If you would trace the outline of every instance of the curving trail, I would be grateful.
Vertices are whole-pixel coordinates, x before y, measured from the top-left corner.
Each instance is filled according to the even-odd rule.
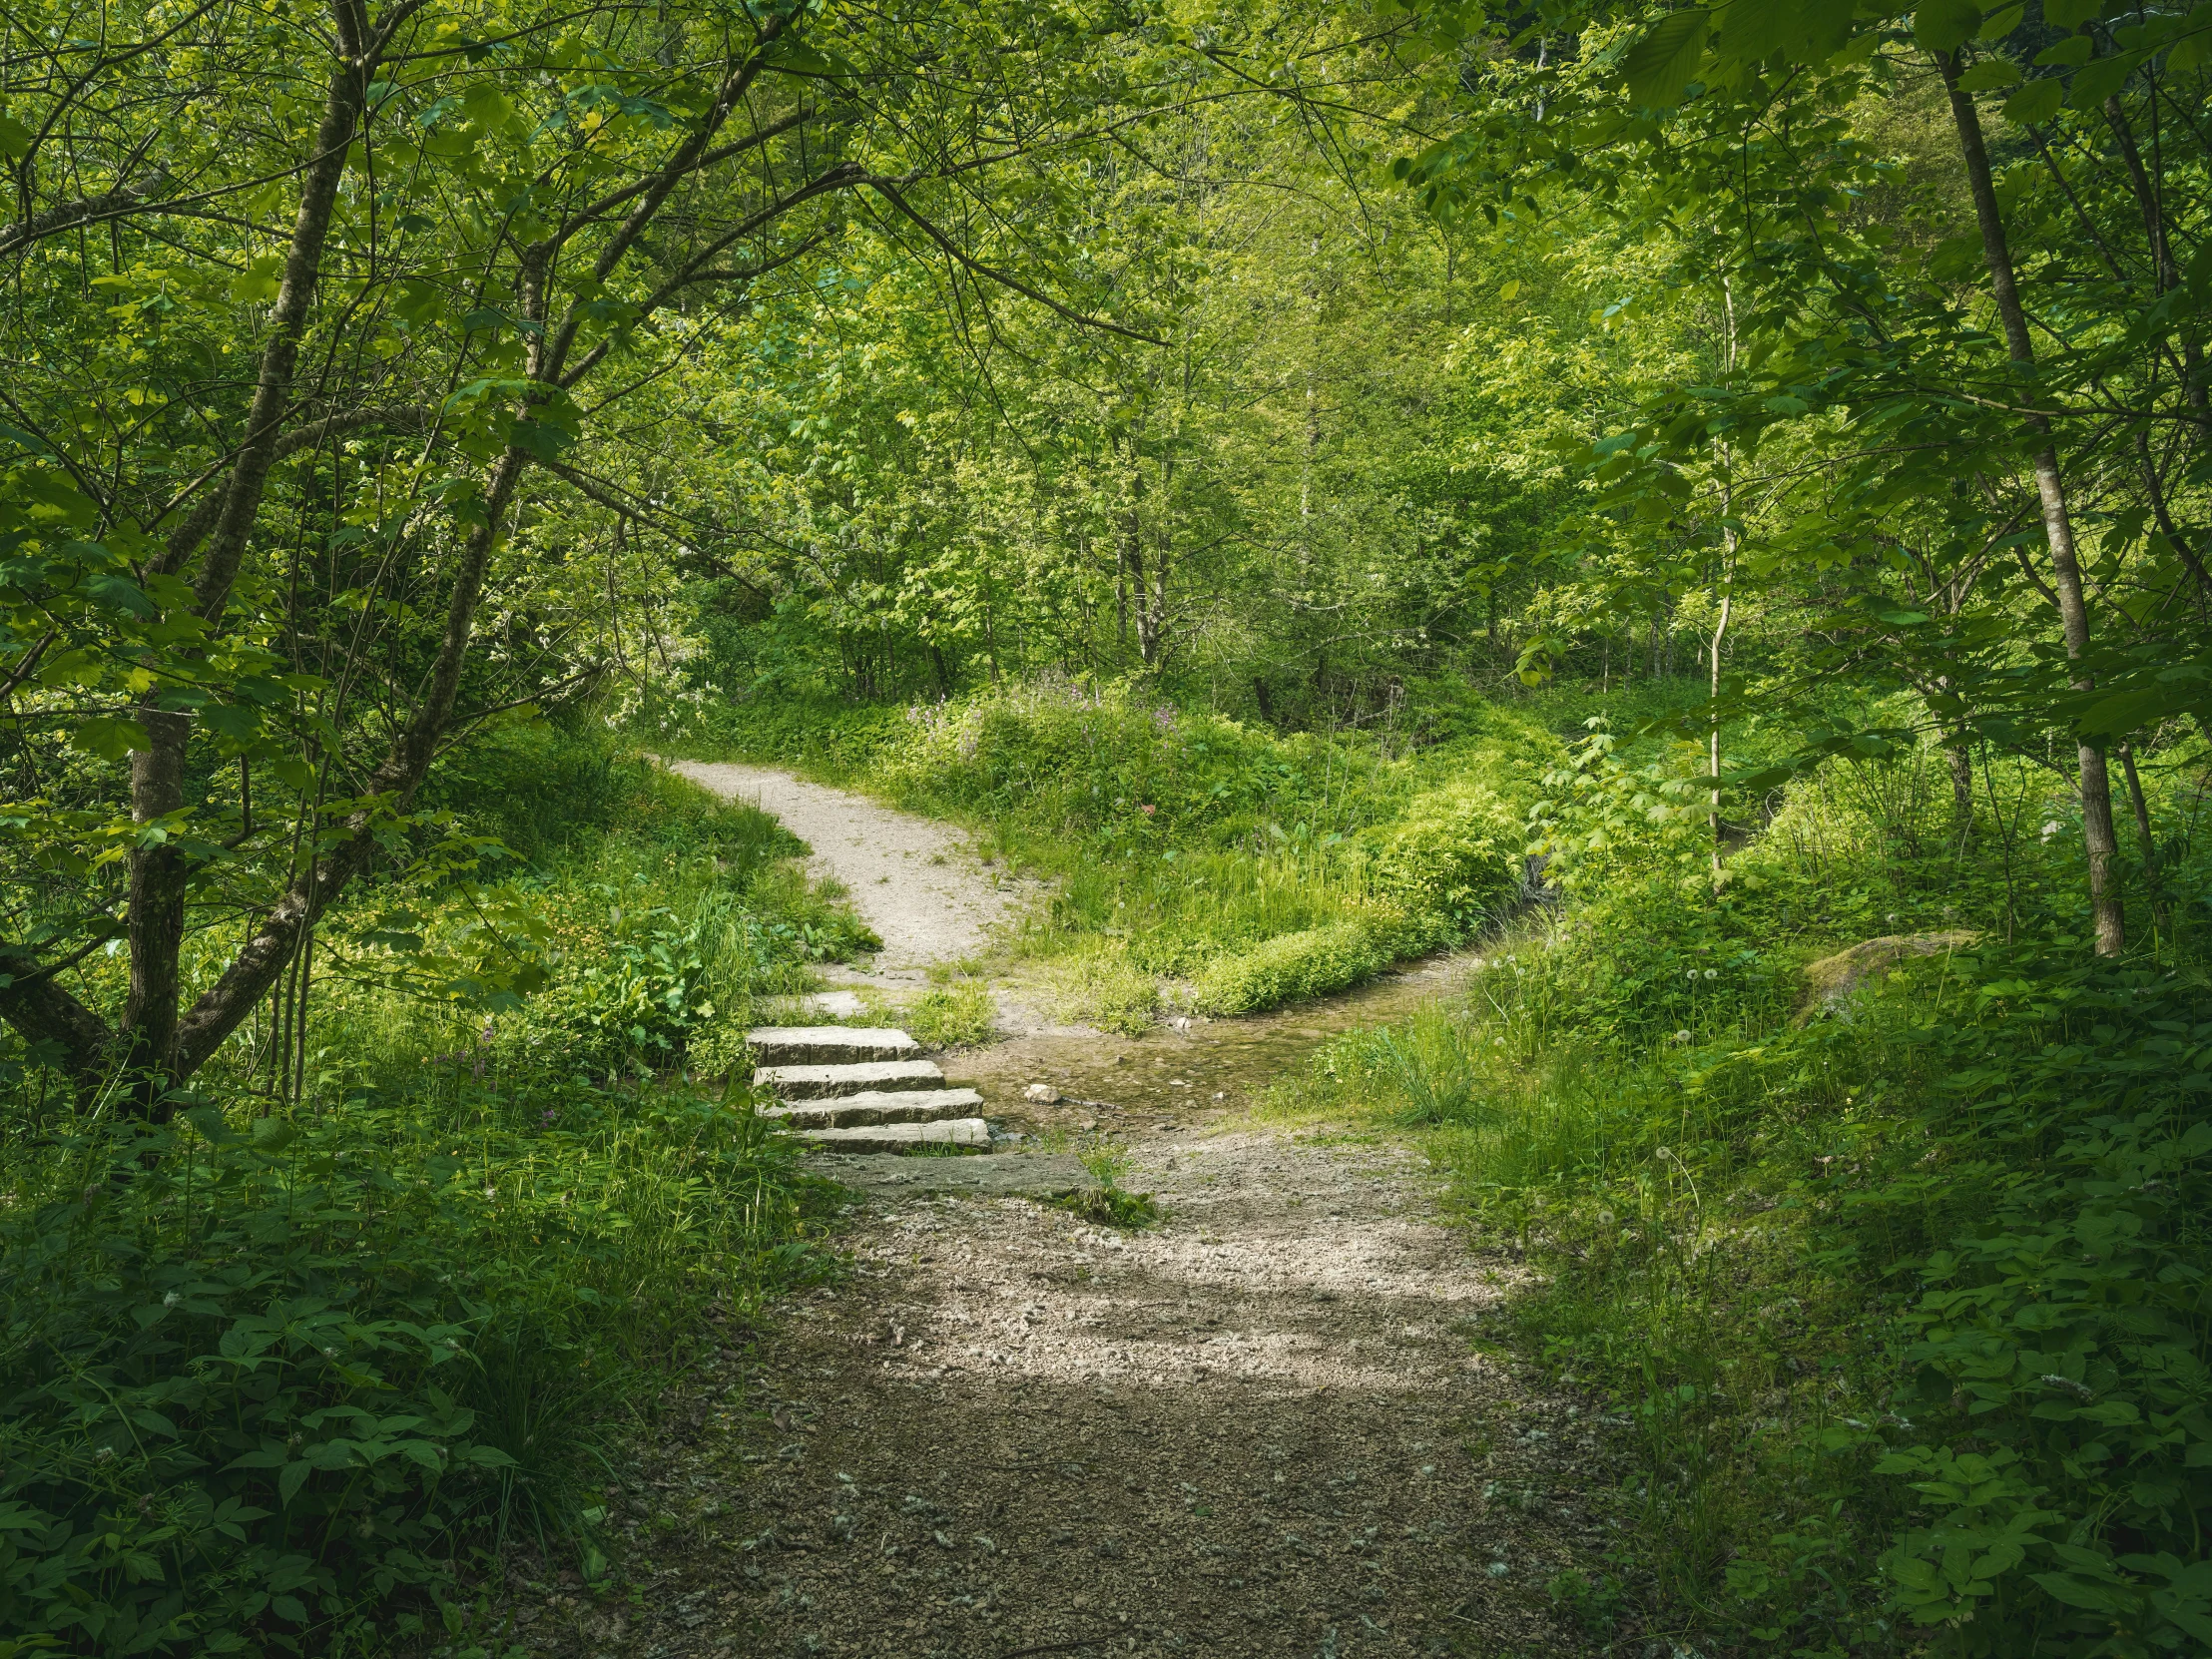
[[[1545,1587],[1565,1567],[1600,1570],[1613,1476],[1584,1402],[1538,1395],[1476,1350],[1476,1338],[1518,1270],[1435,1220],[1435,1183],[1418,1154],[1383,1137],[1307,1134],[1255,1121],[1246,1108],[1271,1037],[1305,1048],[1355,1017],[1354,1005],[1133,1038],[1038,1036],[943,1060],[993,1099],[992,1116],[1044,1131],[1103,1123],[1135,1160],[1125,1185],[1156,1195],[1162,1223],[1140,1234],[1100,1229],[1020,1195],[1070,1184],[1074,1159],[1012,1151],[972,1159],[822,1157],[822,1171],[871,1195],[848,1218],[849,1274],[786,1307],[769,1333],[728,1332],[721,1358],[620,1482],[610,1505],[643,1595],[621,1611],[557,1591],[523,1628],[543,1647],[588,1655],[836,1655],[854,1659],[1003,1659],[1048,1653],[1306,1659],[1458,1654],[1551,1656],[1586,1650]],[[743,779],[853,887],[871,921],[896,915],[907,962],[968,954],[995,914],[950,830],[757,769],[713,770],[716,786]],[[962,879],[909,884],[870,911],[862,858],[910,860]],[[1082,1098],[1063,1108],[1021,1102],[1025,1075]]]
[[[1008,921],[1022,893],[979,865],[966,833],[940,822],[897,811],[843,791],[809,782],[777,769],[731,763],[675,762],[669,769],[723,798],[760,807],[811,846],[810,867],[817,875],[831,875],[848,887],[854,906],[882,938],[884,948],[875,968],[895,973],[975,956],[988,947],[993,929]]]

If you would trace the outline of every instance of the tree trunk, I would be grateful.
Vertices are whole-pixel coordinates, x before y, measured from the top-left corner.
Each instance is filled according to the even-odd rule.
[[[196,611],[217,631],[261,509],[292,388],[299,345],[319,280],[320,264],[371,65],[363,57],[365,25],[353,0],[335,0],[331,11],[340,51],[327,88],[324,114],[317,129],[246,426],[193,587]],[[150,694],[137,713],[151,746],[131,757],[132,816],[142,834],[128,861],[128,938],[131,956],[130,981],[121,1032],[123,1064],[139,1078],[132,1095],[140,1110],[158,1114],[160,1098],[174,1077],[186,901],[191,874],[185,851],[175,840],[145,830],[184,807],[185,763],[193,728],[189,717],[159,708],[159,691]],[[161,562],[179,568],[195,549],[172,542]]]
[[[1995,299],[2012,362],[2028,368],[2035,358],[1972,95],[1959,90],[1957,54],[1938,53],[1936,61],[1946,86]],[[2037,411],[2026,418],[2036,442],[2032,460],[2067,655],[2077,661],[2087,653],[2090,637],[2089,620],[2071,525],[2067,498],[2048,415]],[[2104,752],[2083,741],[2077,744],[2079,784],[2091,902],[2098,954],[2117,955],[2125,949],[2124,908],[2117,878],[2116,845],[2109,781]],[[2084,671],[2071,681],[2077,690],[2090,690],[2094,683]]]

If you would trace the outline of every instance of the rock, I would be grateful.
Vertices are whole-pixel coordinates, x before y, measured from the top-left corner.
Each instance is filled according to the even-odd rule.
[[[772,1090],[785,1104],[871,1092],[933,1090],[943,1086],[943,1073],[937,1065],[924,1059],[843,1064],[784,1064],[759,1066],[754,1075],[754,1084]]]
[[[1934,933],[1880,936],[1807,965],[1803,971],[1814,996],[1795,1022],[1801,1026],[1819,1013],[1839,1011],[1862,985],[1883,978],[1904,959],[1948,953],[1974,945],[1980,934],[1969,929]]]
[[[948,1145],[989,1150],[992,1144],[986,1120],[978,1117],[958,1119],[803,1130],[800,1137],[811,1143],[841,1152],[900,1152],[924,1146]]]
[[[1058,1103],[1062,1098],[1059,1092],[1047,1083],[1036,1082],[1027,1085],[1023,1092],[1023,1099],[1035,1103],[1049,1105]]]
[[[759,1115],[777,1119],[794,1128],[819,1128],[864,1126],[904,1122],[926,1122],[978,1115],[983,1098],[971,1088],[935,1090],[879,1091],[761,1108]]]
[[[920,1045],[906,1033],[897,1029],[830,1026],[768,1026],[751,1029],[746,1035],[757,1065],[813,1064],[910,1060],[920,1057]]]

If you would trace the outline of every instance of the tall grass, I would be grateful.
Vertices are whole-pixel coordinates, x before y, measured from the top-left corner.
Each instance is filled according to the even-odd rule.
[[[2188,1216],[2205,1179],[2203,963],[2186,944],[2212,916],[2212,867],[2168,861],[2156,955],[2109,966],[2079,960],[2078,873],[2067,836],[2009,838],[1985,816],[1963,833],[1924,757],[1802,780],[1775,804],[1769,832],[1736,854],[1716,891],[1699,835],[1657,833],[1584,860],[1576,901],[1491,945],[1463,995],[1334,1043],[1274,1100],[1279,1111],[1365,1115],[1421,1133],[1465,1226],[1538,1270],[1508,1304],[1499,1340],[1601,1397],[1638,1470],[1621,1492],[1628,1550],[1553,1587],[1601,1636],[1734,1654],[2163,1652],[2200,1614],[2167,1582],[2212,1500],[2166,1432],[2209,1393],[2202,1327],[2150,1306],[2202,1270],[2202,1229]],[[1833,1009],[1804,1008],[1803,963],[1871,934],[1960,928],[1982,943],[1910,963]],[[2012,766],[1996,771],[1990,795],[2013,819],[2053,812],[2045,782]]]

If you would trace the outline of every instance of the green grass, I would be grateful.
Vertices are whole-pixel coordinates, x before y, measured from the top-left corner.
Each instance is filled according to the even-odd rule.
[[[693,752],[778,761],[979,830],[985,855],[1051,878],[1055,893],[1019,943],[1061,988],[1065,1012],[1115,1029],[1137,1029],[1164,1005],[1237,1013],[1346,988],[1395,959],[1474,935],[1519,901],[1524,817],[1540,774],[1563,753],[1551,733],[1509,711],[1476,704],[1460,709],[1450,742],[1412,754],[1362,736],[1282,736],[1151,702],[1128,689],[1044,683],[977,693],[941,707],[901,711],[815,704],[742,705],[717,711],[684,737]]]
[[[935,986],[913,999],[904,1011],[905,1029],[919,1042],[930,1048],[950,1048],[983,1043],[992,1036],[995,1007],[987,984],[971,980]]]
[[[2006,840],[1991,821],[1962,842],[1915,756],[1885,768],[1800,779],[1715,892],[1695,823],[1601,845],[1585,837],[1637,771],[1597,785],[1563,821],[1575,901],[1492,944],[1464,997],[1336,1041],[1267,1105],[1276,1117],[1387,1125],[1422,1138],[1476,1247],[1520,1254],[1536,1272],[1506,1303],[1498,1340],[1561,1383],[1592,1391],[1634,1458],[1620,1549],[1555,1592],[1598,1637],[1732,1654],[2118,1654],[2169,1650],[2212,1597],[2187,1569],[2212,1489],[2190,1458],[2212,1458],[2212,1361],[2190,1290],[2212,1266],[2197,1209],[2212,1172],[2212,1031],[2200,952],[2212,879],[2202,860],[2168,862],[2157,942],[2133,962],[2095,964],[2075,927],[2081,872],[2067,839]],[[1798,1023],[1805,961],[1872,934],[1965,926],[1982,945],[1912,961],[1829,1016]],[[1996,778],[1999,803],[2047,811],[2036,775],[2010,766]],[[2158,803],[2169,823],[2189,810],[2184,795]]]

